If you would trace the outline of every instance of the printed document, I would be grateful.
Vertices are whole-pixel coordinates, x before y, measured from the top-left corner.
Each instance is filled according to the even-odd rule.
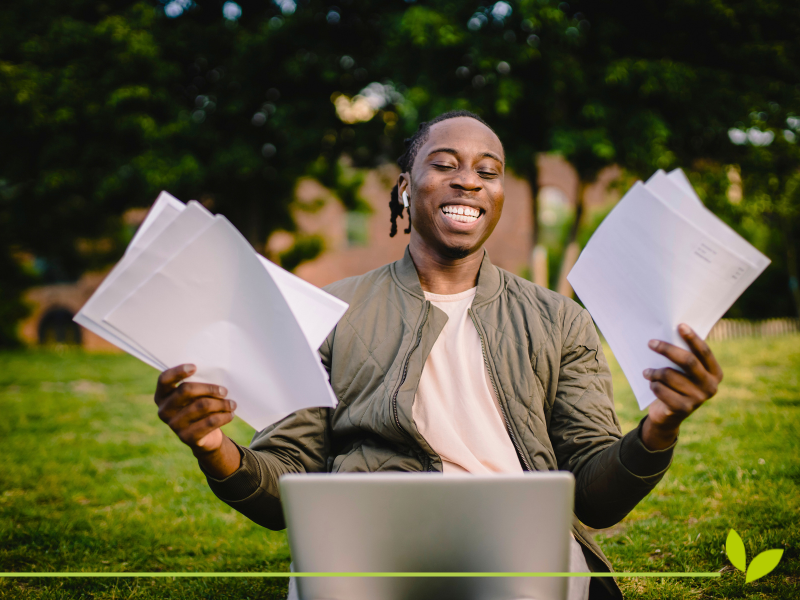
[[[334,407],[337,401],[316,351],[347,309],[348,305],[261,257],[225,218],[213,215],[195,201],[185,205],[165,192],[159,197],[122,258],[74,320],[160,371],[184,363],[195,363],[199,370],[189,379],[224,385],[237,403],[237,415],[259,430],[298,410],[318,406]]]
[[[703,206],[681,170],[668,174],[658,172],[645,184],[637,182],[597,229],[568,276],[568,280],[607,340],[631,386],[642,410],[656,399],[642,373],[646,368],[677,367],[666,358],[650,350],[647,344],[650,339],[660,339],[687,349],[677,330],[679,324],[686,323],[704,338],[733,303],[769,264],[769,260]]]

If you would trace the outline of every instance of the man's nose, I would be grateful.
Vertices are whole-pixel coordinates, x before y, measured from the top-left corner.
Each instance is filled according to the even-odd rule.
[[[482,189],[482,180],[472,169],[462,168],[455,173],[450,183],[451,187],[468,191],[478,191]]]

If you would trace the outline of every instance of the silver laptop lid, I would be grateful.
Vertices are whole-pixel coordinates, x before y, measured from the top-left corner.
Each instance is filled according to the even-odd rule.
[[[573,512],[574,478],[567,472],[483,476],[397,473],[288,475],[280,479],[281,496],[295,572],[564,572],[568,570],[569,530]],[[298,581],[301,600],[442,600],[447,598],[491,600],[535,598],[540,600],[563,599],[566,593],[567,578],[303,578]]]

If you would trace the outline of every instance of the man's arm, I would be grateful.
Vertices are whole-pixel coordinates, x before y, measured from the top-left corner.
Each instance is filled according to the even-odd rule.
[[[221,431],[220,427],[232,420],[236,402],[224,399],[228,392],[221,386],[184,382],[195,370],[193,365],[182,365],[166,371],[159,377],[155,398],[160,417],[192,451],[213,492],[223,501],[260,525],[275,530],[285,528],[279,492],[278,481],[282,474],[326,471],[330,451],[329,432],[329,408],[315,408],[298,411],[255,435],[249,448],[238,445]],[[320,349],[323,364],[329,372],[332,333]]]
[[[235,443],[222,433],[220,428],[231,421],[236,407],[235,401],[226,399],[227,391],[224,387],[211,384],[185,382],[196,370],[195,365],[185,364],[164,371],[159,376],[154,399],[157,406],[159,418],[169,426],[184,444],[189,446],[204,470],[219,477],[224,477],[233,472],[239,467],[240,459]]]
[[[576,479],[575,513],[581,521],[594,528],[608,527],[620,521],[652,490],[670,465],[673,445],[656,452],[648,449],[641,439],[642,424],[623,438],[614,408],[611,375],[592,320],[584,309],[565,324],[558,385],[548,430],[560,468],[571,471]]]
[[[600,528],[611,526],[623,518],[654,488],[669,467],[681,422],[715,392],[723,374],[707,345],[689,329],[682,326],[679,331],[693,350],[689,352],[663,342],[651,343],[651,348],[673,360],[685,370],[686,375],[671,369],[649,370],[643,375],[654,382],[651,386],[657,399],[637,428],[622,437],[614,409],[610,372],[592,320],[584,309],[565,327],[558,387],[550,424],[550,434],[560,468],[572,471],[576,478],[576,513],[579,519],[591,527]],[[702,365],[709,365],[709,372]]]
[[[249,447],[234,445],[236,453],[241,457],[241,465],[227,477],[217,478],[206,470],[204,463],[200,463],[211,489],[219,499],[260,525],[273,530],[285,529],[278,482],[283,474],[321,472],[327,471],[327,458],[330,452],[328,408],[312,408],[298,411],[266,429],[256,433]]]
[[[682,372],[672,368],[646,369],[642,375],[651,382],[650,387],[656,397],[655,401],[650,405],[643,432],[643,440],[649,448],[662,448],[671,444],[676,440],[681,423],[706,401],[715,395],[723,377],[723,372],[713,353],[705,341],[698,336],[687,324],[681,324],[678,328],[679,333],[691,350],[686,350],[660,340],[650,340],[649,345],[650,349],[665,356],[681,368]]]

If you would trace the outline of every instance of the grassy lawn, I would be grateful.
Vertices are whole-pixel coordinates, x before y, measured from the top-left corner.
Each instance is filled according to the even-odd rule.
[[[0,353],[0,434],[3,450],[0,472],[0,571],[287,571],[290,558],[285,534],[263,530],[214,498],[190,453],[157,418],[151,395],[156,373],[130,357],[119,355],[89,355],[73,352]],[[672,469],[656,489],[623,523],[596,536],[618,571],[724,571],[721,580],[622,580],[623,589],[630,598],[800,598],[800,335],[762,340],[738,340],[717,344],[716,350],[727,376],[719,395],[685,424]],[[152,580],[0,579],[0,598],[285,598],[286,581],[255,579]],[[744,538],[749,560],[764,549],[785,548],[784,557],[776,571],[746,586],[742,574],[731,569],[722,549],[729,528],[735,528]],[[625,431],[634,428],[641,416],[626,381],[614,363],[617,408]],[[226,432],[240,443],[248,443],[251,430],[237,421]]]

